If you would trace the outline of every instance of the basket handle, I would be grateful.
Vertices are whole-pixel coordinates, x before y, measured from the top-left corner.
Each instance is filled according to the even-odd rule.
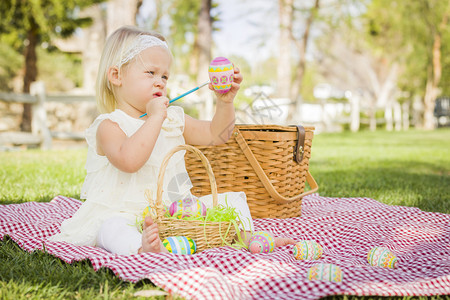
[[[184,144],[185,145],[179,145],[170,150],[163,159],[158,176],[157,186],[156,205],[157,218],[160,222],[164,215],[164,210],[162,198],[163,194],[163,183],[164,179],[165,171],[170,159],[175,153],[179,151],[186,150],[191,152],[195,154],[201,161],[206,170],[208,176],[210,181],[212,197],[213,201],[213,207],[217,207],[218,203],[217,185],[212,168],[208,160],[204,154],[200,150],[193,146]]]
[[[262,183],[269,194],[277,203],[281,204],[285,204],[295,200],[297,200],[305,196],[313,193],[318,190],[318,184],[307,169],[306,176],[306,180],[310,186],[311,190],[289,198],[281,195],[278,192],[270,181],[266,174],[257,160],[238,128],[235,128],[235,134],[234,136],[238,144]]]

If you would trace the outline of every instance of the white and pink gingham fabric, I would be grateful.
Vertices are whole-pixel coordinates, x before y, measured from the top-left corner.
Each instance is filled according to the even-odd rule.
[[[304,198],[302,206],[302,217],[287,219],[255,219],[255,229],[269,231],[279,236],[291,237],[297,240],[314,240],[323,246],[324,254],[319,261],[296,261],[293,256],[292,245],[281,247],[269,254],[252,254],[243,249],[239,250],[229,247],[216,248],[189,256],[166,254],[144,254],[125,256],[113,255],[96,247],[79,247],[60,242],[48,242],[46,238],[57,232],[62,221],[72,215],[82,203],[78,200],[60,196],[47,203],[33,202],[0,206],[0,239],[9,236],[23,249],[31,252],[45,247],[45,251],[69,263],[86,259],[90,260],[95,270],[104,267],[110,268],[121,279],[134,282],[147,278],[168,292],[190,299],[315,299],[329,295],[344,294],[348,295],[419,296],[450,294],[450,215],[422,211],[417,208],[385,205],[369,198],[327,198],[315,194]],[[307,269],[318,263],[330,263],[340,266],[344,274],[343,282],[309,281],[306,277]],[[387,269],[370,266],[366,260],[367,253],[374,245],[390,248],[399,258],[398,269]]]

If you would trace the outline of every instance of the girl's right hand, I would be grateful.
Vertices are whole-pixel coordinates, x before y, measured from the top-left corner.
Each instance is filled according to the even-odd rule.
[[[146,106],[146,112],[149,117],[161,117],[164,121],[167,116],[167,108],[169,105],[169,100],[166,96],[162,96],[160,97],[154,98],[149,101]]]

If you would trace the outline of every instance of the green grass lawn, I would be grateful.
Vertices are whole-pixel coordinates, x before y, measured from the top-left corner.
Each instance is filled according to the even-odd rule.
[[[328,134],[319,134],[314,137],[310,165],[310,171],[319,183],[319,195],[333,197],[369,197],[388,204],[418,207],[423,210],[435,212],[450,213],[450,129],[442,129],[430,132],[412,130],[407,132],[371,132]],[[28,253],[22,250],[7,237],[0,245],[0,299],[129,299],[137,291],[156,288],[147,280],[134,284],[121,281],[110,271],[105,268],[96,273],[87,261],[79,262],[70,265],[42,252]],[[0,153],[0,204],[20,203],[30,201],[48,201],[58,195],[63,195],[78,198],[85,174],[84,167],[87,149],[43,151],[34,150]]]
[[[422,210],[434,212],[450,213],[450,130],[446,129],[428,132],[424,131],[392,132],[374,132],[331,134],[320,134],[314,137],[312,149],[312,157],[310,161],[310,171],[319,183],[319,192],[321,196],[340,197],[369,197],[387,204],[419,207]]]

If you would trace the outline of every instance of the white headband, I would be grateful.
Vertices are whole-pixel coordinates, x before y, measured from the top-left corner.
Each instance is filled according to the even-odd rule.
[[[132,43],[125,53],[120,62],[118,65],[119,68],[124,64],[128,62],[145,49],[158,46],[163,48],[168,49],[168,46],[166,42],[154,36],[148,35],[139,35]]]

